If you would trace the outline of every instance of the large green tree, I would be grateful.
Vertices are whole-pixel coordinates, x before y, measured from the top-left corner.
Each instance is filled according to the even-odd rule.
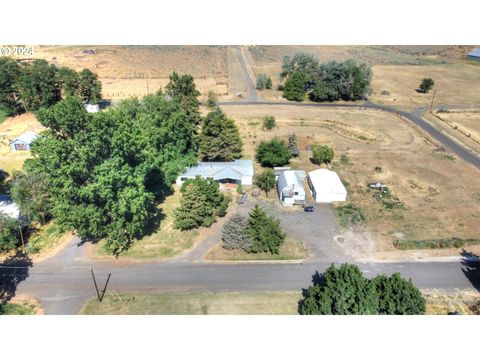
[[[268,142],[262,142],[257,146],[256,151],[256,157],[257,161],[261,163],[262,166],[271,167],[287,165],[292,156],[292,154],[290,150],[283,140],[277,139],[279,138],[275,138]]]
[[[345,315],[376,314],[378,311],[378,298],[374,288],[364,276],[357,266],[348,264],[343,264],[338,268],[332,264],[323,274],[323,278],[321,282],[316,282],[305,291],[304,298],[300,301],[299,312],[303,315]]]
[[[396,273],[391,276],[379,275],[372,280],[373,285],[376,290],[379,297],[379,305],[378,314],[395,315],[415,315],[425,313],[426,307],[426,302],[418,288],[415,287],[410,280],[402,279],[399,273]]]
[[[0,109],[4,109],[10,114],[17,114],[21,109],[19,89],[17,88],[21,73],[21,68],[14,59],[6,57],[0,57]]]
[[[275,173],[272,169],[266,169],[266,170],[262,172],[257,174],[255,177],[255,182],[254,180],[255,185],[259,187],[261,190],[265,191],[266,196],[268,197],[268,192],[274,188],[276,184]]]
[[[80,77],[78,73],[74,70],[67,67],[61,67],[58,71],[59,80],[61,84],[62,94],[64,97],[80,95],[79,93],[80,83]]]
[[[83,69],[79,74],[79,80],[78,95],[84,100],[91,104],[97,104],[101,99],[101,91],[102,87],[97,75],[88,69]]]
[[[242,155],[243,143],[240,136],[239,130],[234,120],[227,117],[218,107],[207,115],[203,122],[202,130],[199,137],[200,146],[199,147],[199,154],[202,159],[209,161],[229,161],[240,158]]]
[[[235,214],[227,220],[223,226],[222,233],[223,247],[228,250],[235,249],[241,249],[248,252],[252,244],[251,238],[248,236],[247,231],[248,225],[249,223],[247,218],[239,214]]]
[[[291,74],[287,79],[284,86],[283,95],[286,99],[299,102],[303,100],[306,92],[305,87],[306,77],[304,73],[298,71]]]
[[[249,215],[249,225],[247,231],[247,233],[251,240],[251,244],[249,251],[254,253],[265,252],[269,252],[273,254],[278,254],[280,246],[283,244],[286,236],[280,226],[280,221],[273,217],[268,216],[265,211],[256,205]]]
[[[196,88],[193,77],[189,74],[179,75],[175,71],[169,76],[170,80],[165,89],[165,94],[177,102],[178,102],[189,118],[197,125],[199,125],[201,118],[199,110],[200,101],[198,99],[200,92]]]
[[[194,179],[188,180],[183,184],[181,189],[182,195],[179,207],[174,211],[174,227],[183,230],[188,230],[201,227],[209,227],[216,221],[217,217],[225,215],[229,202],[229,198],[220,192],[218,182],[210,178],[204,179],[198,176]]]
[[[44,225],[50,214],[51,207],[48,189],[47,177],[43,174],[32,171],[17,171],[13,173],[13,179],[10,186],[11,195],[16,204],[20,207],[22,214],[28,216],[29,219],[38,221]]]
[[[48,128],[36,142],[32,150],[33,158],[28,165],[29,169],[46,177],[52,206],[52,215],[61,226],[75,229],[84,240],[107,238],[107,249],[116,254],[128,248],[133,241],[143,236],[147,227],[156,217],[155,203],[171,192],[171,183],[185,167],[196,163],[194,130],[185,113],[176,101],[166,101],[162,96],[150,95],[139,101],[126,101],[117,108],[95,114],[88,114],[83,107],[81,99],[73,97],[67,99],[48,109],[42,109],[37,114],[38,121]]]
[[[30,65],[23,67],[19,82],[19,90],[23,105],[26,111],[36,111],[43,107],[48,107],[60,101],[61,97],[61,85],[58,74],[57,66],[48,64],[45,60],[35,60],[32,65]]]

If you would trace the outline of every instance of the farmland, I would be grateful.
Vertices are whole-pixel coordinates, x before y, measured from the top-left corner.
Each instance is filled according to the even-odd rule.
[[[469,179],[476,177],[476,169],[442,151],[415,128],[398,117],[374,111],[308,108],[288,107],[257,106],[230,106],[223,109],[238,122],[245,144],[245,156],[253,159],[255,146],[261,141],[276,136],[285,139],[292,133],[296,133],[301,155],[290,162],[292,167],[309,171],[317,167],[308,160],[311,154],[305,150],[307,146],[316,143],[326,144],[333,147],[336,155],[332,167],[340,176],[346,185],[349,193],[349,202],[358,205],[364,212],[367,219],[366,225],[373,238],[374,248],[365,254],[389,257],[395,249],[393,242],[398,239],[414,239],[419,240],[454,237],[467,238],[478,237],[479,229],[477,220],[480,215],[480,208],[475,194],[480,193],[480,184],[472,183]],[[381,181],[388,185],[391,195],[403,206],[393,207],[373,197],[373,192],[367,189],[366,184],[373,181]],[[341,238],[347,252],[354,252],[360,240],[352,233]],[[261,116],[275,115],[278,127],[270,131],[261,130]],[[348,158],[348,162],[339,162],[341,154]],[[383,169],[379,173],[374,170],[377,165]],[[359,244],[362,249],[372,244]],[[255,164],[257,170],[261,167]]]

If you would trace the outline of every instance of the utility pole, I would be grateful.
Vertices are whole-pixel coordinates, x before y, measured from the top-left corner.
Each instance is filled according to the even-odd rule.
[[[102,302],[104,296],[111,276],[111,273],[109,273],[103,290],[102,291],[101,296],[100,294],[94,273],[93,269],[91,267],[90,269],[93,281],[96,291],[97,296],[97,300],[100,302]]]
[[[431,114],[432,110],[433,105],[436,92],[436,90],[434,89],[432,98],[430,107],[429,111]]]

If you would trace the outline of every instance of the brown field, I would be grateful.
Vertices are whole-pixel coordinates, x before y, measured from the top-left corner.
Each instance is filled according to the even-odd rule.
[[[264,73],[271,77],[274,87],[279,83],[279,76],[282,60],[285,55],[292,56],[297,52],[303,51],[315,55],[321,62],[353,60],[370,64],[373,72],[371,100],[379,103],[391,105],[414,106],[430,104],[433,95],[417,93],[416,90],[422,78],[429,77],[434,79],[437,91],[435,103],[462,104],[474,104],[480,102],[480,73],[478,65],[465,59],[465,54],[469,52],[472,47],[452,46],[251,46],[250,52],[254,61],[253,69],[255,73]],[[275,91],[261,91],[262,97],[269,100],[281,99],[281,92]],[[387,91],[391,95],[381,95],[382,91]]]
[[[58,66],[68,66],[78,71],[87,68],[98,74],[103,86],[103,98],[114,99],[145,95],[156,91],[167,84],[169,75],[174,71],[191,74],[195,78],[198,89],[204,95],[212,90],[219,94],[226,94],[228,82],[227,53],[227,48],[223,46],[103,46],[41,46],[35,47],[35,57],[44,59]],[[92,51],[95,53],[85,53],[85,51]],[[147,88],[147,78],[149,83]]]
[[[22,168],[24,160],[31,156],[29,151],[11,151],[8,143],[26,131],[31,131],[38,132],[44,129],[37,121],[33,113],[27,113],[16,117],[10,117],[0,124],[0,167],[11,174],[13,170],[19,170]]]
[[[362,208],[368,219],[367,226],[372,233],[378,253],[394,250],[393,239],[427,239],[457,237],[465,238],[478,237],[480,230],[478,219],[480,215],[480,183],[474,183],[470,179],[478,177],[478,170],[442,152],[436,151],[437,147],[421,135],[418,130],[396,116],[373,111],[285,107],[251,106],[230,106],[224,108],[225,113],[237,120],[245,143],[245,158],[254,158],[254,148],[262,141],[276,136],[286,139],[291,132],[297,134],[301,155],[291,162],[291,166],[309,171],[317,167],[308,160],[311,154],[305,150],[307,145],[315,143],[327,144],[333,147],[336,157],[332,166],[339,174],[347,186],[349,200]],[[387,209],[366,189],[367,182],[382,181],[388,186],[393,196],[398,197],[407,209]],[[275,115],[278,127],[271,131],[261,131],[261,118],[265,115]],[[342,154],[347,155],[351,165],[341,165],[339,159]],[[384,170],[378,174],[373,170],[378,165]],[[255,164],[257,170],[261,167]]]
[[[426,114],[426,117],[430,122],[455,139],[467,147],[480,154],[480,112],[464,112],[457,111],[455,112]]]

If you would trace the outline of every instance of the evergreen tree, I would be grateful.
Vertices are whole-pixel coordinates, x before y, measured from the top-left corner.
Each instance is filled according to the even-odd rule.
[[[217,217],[225,215],[229,202],[229,198],[224,195],[220,192],[218,182],[210,178],[204,179],[199,176],[192,180],[187,180],[182,186],[182,195],[179,207],[174,211],[174,227],[183,230],[188,230],[200,227],[209,227],[215,222]]]
[[[201,119],[199,109],[200,102],[198,99],[200,93],[196,88],[193,77],[191,75],[185,74],[180,76],[174,71],[170,76],[170,81],[165,88],[166,95],[170,97],[174,101],[178,103],[186,114],[189,120],[196,125],[199,125]]]
[[[396,273],[391,276],[378,275],[371,281],[379,296],[379,306],[378,313],[388,315],[413,315],[424,314],[426,309],[426,303],[420,291],[412,284],[411,280],[402,279],[399,273]]]
[[[257,161],[261,163],[262,166],[269,167],[284,166],[288,163],[292,156],[290,150],[287,146],[283,140],[275,138],[268,142],[262,142],[257,146],[256,151],[256,157]]]
[[[217,107],[217,108],[209,113],[204,120],[202,131],[200,135],[200,141],[199,154],[202,159],[209,161],[229,161],[240,158],[242,155],[243,142],[242,142],[238,128],[233,119],[229,118]]]
[[[234,214],[231,218],[226,221],[223,227],[222,233],[223,247],[228,250],[235,249],[241,249],[245,251],[249,251],[251,246],[252,242],[250,238],[247,233],[248,223],[249,225],[248,219],[238,214]]]
[[[295,133],[294,133],[290,135],[289,134],[288,143],[288,147],[293,157],[295,157],[299,156],[299,151],[297,141],[297,137]]]
[[[279,248],[283,243],[286,236],[281,229],[279,220],[268,216],[257,204],[249,215],[249,224],[247,232],[252,242],[249,251],[254,253],[265,252],[269,252],[273,254],[278,254]]]
[[[305,89],[305,83],[306,79],[305,75],[301,72],[294,72],[288,77],[285,83],[283,92],[283,96],[287,99],[291,101],[296,101],[298,102],[303,101],[306,92]]]

